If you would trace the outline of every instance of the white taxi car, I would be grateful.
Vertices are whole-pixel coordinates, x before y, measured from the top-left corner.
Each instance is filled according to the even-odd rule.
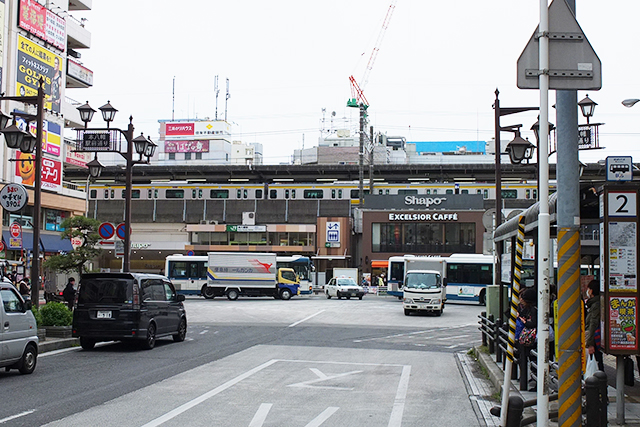
[[[361,300],[366,292],[363,287],[357,285],[356,281],[352,278],[348,277],[338,277],[340,278],[333,277],[325,287],[325,293],[327,298],[330,299],[333,295],[340,299],[344,297],[349,300],[352,297],[357,297]]]

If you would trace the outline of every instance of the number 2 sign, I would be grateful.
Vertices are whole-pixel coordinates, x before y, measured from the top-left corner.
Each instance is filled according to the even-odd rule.
[[[637,212],[636,191],[622,191],[620,192],[608,192],[608,215],[611,217],[635,217]]]

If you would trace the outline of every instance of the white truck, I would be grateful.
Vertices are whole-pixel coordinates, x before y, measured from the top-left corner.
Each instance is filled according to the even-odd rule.
[[[229,300],[235,300],[240,296],[269,296],[286,300],[290,299],[294,295],[299,295],[299,279],[292,268],[276,268],[276,254],[270,253],[212,252],[208,254],[206,294],[212,297],[226,295]]]
[[[446,297],[446,280],[440,271],[434,270],[410,270],[405,273],[403,292],[403,303],[404,313],[407,317],[413,312],[423,311],[432,312],[439,316],[443,313]]]
[[[344,277],[348,277],[354,279],[355,282],[358,283],[358,268],[334,268],[333,271],[333,277],[335,278]]]

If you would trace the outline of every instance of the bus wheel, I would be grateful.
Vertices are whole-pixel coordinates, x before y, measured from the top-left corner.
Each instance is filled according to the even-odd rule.
[[[213,287],[209,287],[205,285],[201,288],[201,294],[207,299],[214,299],[215,296]]]
[[[484,289],[480,292],[479,297],[479,304],[484,306],[485,304],[486,306],[486,293]]]

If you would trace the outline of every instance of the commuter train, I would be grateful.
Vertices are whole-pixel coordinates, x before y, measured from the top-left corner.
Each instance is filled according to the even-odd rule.
[[[225,199],[234,200],[311,200],[315,199],[328,200],[349,200],[356,205],[359,200],[359,181],[348,181],[297,183],[284,183],[280,182],[259,184],[247,183],[198,183],[182,181],[177,182],[161,182],[145,184],[134,184],[131,198],[149,200],[174,200],[178,199],[195,200]],[[410,182],[408,183],[375,183],[373,194],[382,195],[431,195],[462,194],[481,194],[484,199],[495,199],[495,183],[462,183]],[[524,200],[537,199],[537,185],[535,181],[518,183],[502,183],[502,199],[520,199]],[[124,199],[124,185],[95,184],[90,187],[89,200]],[[364,194],[369,194],[369,189],[367,184],[364,189]],[[549,189],[555,191],[555,183]]]

